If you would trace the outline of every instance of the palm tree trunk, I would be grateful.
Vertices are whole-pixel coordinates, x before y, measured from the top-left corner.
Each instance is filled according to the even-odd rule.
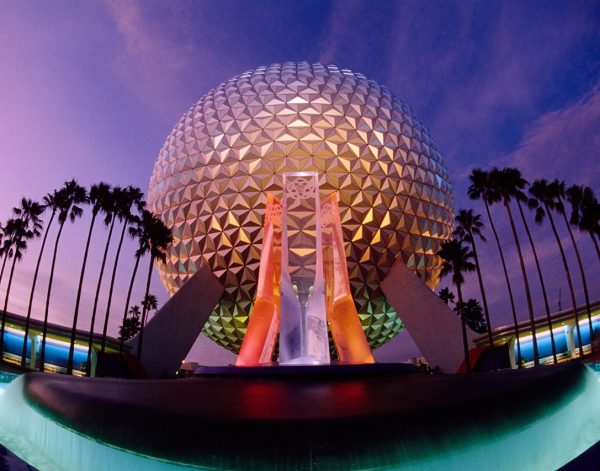
[[[8,258],[8,253],[9,253],[8,249],[7,249],[4,255],[4,257],[1,270],[0,271],[0,286],[3,276],[4,272]],[[0,335],[0,346],[3,346],[4,337],[4,333],[3,329]],[[4,320],[5,314],[5,312],[4,311],[2,316]],[[0,354],[0,360],[2,359],[2,355]],[[2,351],[2,348],[0,348],[0,352]]]
[[[539,261],[535,247],[520,201],[517,198],[517,204],[526,233],[532,250],[541,287],[545,308],[548,325],[550,333],[552,350],[554,364],[557,364],[557,357],[555,341],[552,327],[551,314],[545,286]]]
[[[128,222],[128,218],[125,218],[116,253],[112,272],[107,304],[105,319],[102,336],[101,345],[100,356],[102,357],[105,351],[106,340],[107,336],[107,331],[110,314],[111,305],[114,286],[119,258]]]
[[[93,230],[97,214],[96,212],[93,212],[92,218],[89,229],[85,248],[82,266],[80,276],[73,319],[73,323],[71,331],[69,352],[67,370],[67,374],[71,375],[73,370],[73,362],[75,341],[80,302],[84,278],[90,243]]]
[[[137,352],[137,366],[136,377],[140,377],[142,361],[142,357],[143,337],[145,327],[146,317],[148,313],[148,308],[144,307],[142,315],[142,320],[141,325],[138,345]],[[146,300],[149,293],[152,274],[153,262],[152,256],[150,256],[150,261],[145,293],[144,298]]]
[[[494,345],[492,333],[491,323],[490,319],[486,293],[484,288],[479,262],[476,247],[475,240],[473,235],[471,232],[470,236],[470,240],[474,259],[475,263],[477,276],[481,293],[484,310],[487,326],[488,342],[492,353],[493,367],[494,370],[497,370],[497,362],[496,351]]]
[[[592,240],[599,260],[600,262],[600,248],[597,240],[593,232],[589,232],[590,236]]]
[[[116,217],[112,219],[105,247],[98,281],[95,295],[88,341],[88,348],[86,364],[86,373],[89,377],[91,373],[91,356],[93,345],[93,339],[96,315],[103,276],[110,244],[115,221]]]
[[[515,333],[517,346],[517,368],[520,368],[522,358],[518,324],[515,307],[514,299],[511,286],[503,253],[497,232],[489,209],[489,205],[484,198],[484,203],[490,224],[499,252],[502,264],[505,280],[507,286],[512,313],[513,321],[515,329]]]
[[[539,366],[539,356],[535,323],[534,314],[529,284],[519,239],[509,203],[505,198],[504,205],[509,219],[519,258],[520,266],[524,283],[527,303],[529,315],[532,334],[534,366]]]
[[[545,203],[545,210],[551,224],[552,229],[559,248],[568,283],[569,289],[575,320],[577,334],[579,345],[579,349],[580,357],[583,357],[583,349],[578,316],[576,300],[570,272],[564,250],[552,216],[547,205]]]
[[[121,325],[125,325],[126,320],[133,288],[140,260],[140,255],[137,255],[129,286],[125,305],[125,309],[123,317],[123,320]],[[124,340],[121,338],[119,351],[119,355],[123,355]]]
[[[40,371],[44,372],[45,354],[49,311],[49,307],[55,267],[59,242],[64,226],[65,221],[62,221],[59,227],[59,230],[56,237],[53,254],[46,300],[44,317],[42,339],[42,343],[40,357]]]
[[[30,329],[31,319],[33,300],[40,266],[46,243],[49,230],[57,211],[53,211],[45,231],[37,261],[30,294],[24,333],[24,339],[21,358],[21,367],[26,368],[27,345],[27,341]],[[30,368],[34,366],[30,364]]]
[[[8,304],[11,288],[14,272],[16,264],[17,258],[16,253],[13,257],[13,261],[11,267],[7,289],[5,296],[5,300],[0,329],[0,361],[3,357],[4,336]]]
[[[583,286],[586,305],[586,309],[590,332],[590,341],[591,353],[594,354],[593,337],[593,331],[591,314],[591,310],[588,287],[584,269],[579,251],[572,231],[568,220],[564,211],[562,211],[563,218],[568,230],[569,235],[575,252],[578,265]]]
[[[5,267],[7,262],[8,257],[8,253],[9,251],[7,250],[4,255],[4,257],[1,270],[0,271],[0,286],[2,281]]]
[[[461,325],[463,340],[463,346],[465,359],[465,363],[468,373],[471,373],[471,368],[467,337],[466,324],[463,313],[464,306],[462,292],[460,283],[457,283],[458,302],[460,307],[459,314],[461,321]]]
[[[7,261],[8,260],[9,250],[7,249],[4,255],[4,257],[1,270],[0,271],[0,286],[2,280]],[[0,345],[3,345],[4,337],[4,333],[3,329],[0,335]],[[4,320],[4,318],[6,313],[4,311],[2,316]],[[0,361],[2,357],[0,353]],[[1,353],[2,349],[0,349]]]
[[[2,267],[0,270],[0,286],[2,281],[2,280],[8,258],[9,252],[7,249],[5,253],[4,252],[4,257],[2,265]]]

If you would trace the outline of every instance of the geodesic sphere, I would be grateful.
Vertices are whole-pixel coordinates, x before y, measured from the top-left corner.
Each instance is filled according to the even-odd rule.
[[[291,171],[318,171],[322,196],[338,191],[349,274],[354,297],[365,332],[372,348],[379,346],[402,330],[402,323],[385,298],[379,286],[396,259],[400,258],[432,288],[437,284],[441,263],[436,254],[440,243],[451,235],[453,218],[451,189],[443,162],[429,134],[407,105],[397,98],[386,88],[360,74],[330,65],[302,63],[283,63],[248,71],[223,83],[203,97],[186,112],[169,135],[158,156],[151,179],[148,200],[149,208],[173,229],[174,240],[165,265],[158,265],[161,280],[172,295],[196,269],[203,257],[226,289],[223,298],[211,315],[204,329],[205,334],[231,351],[238,352],[248,323],[258,275],[266,192],[280,196],[283,172]]]

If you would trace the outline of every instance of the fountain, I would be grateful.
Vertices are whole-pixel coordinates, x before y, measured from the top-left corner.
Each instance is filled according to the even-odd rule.
[[[108,468],[138,470],[217,469],[445,469],[469,470],[490,469],[556,469],[574,459],[597,442],[600,435],[600,387],[594,374],[581,364],[574,363],[552,367],[467,375],[427,375],[383,372],[332,377],[200,377],[183,380],[146,381],[74,378],[56,375],[30,374],[15,379],[0,398],[0,443],[38,469],[76,469],[99,470]]]
[[[442,159],[430,135],[411,110],[388,89],[360,74],[331,65],[288,62],[250,70],[221,84],[194,104],[174,127],[159,154],[151,179],[148,207],[173,229],[175,240],[166,264],[158,267],[162,281],[173,296],[146,327],[143,362],[147,372],[156,378],[174,371],[203,328],[207,336],[238,355],[237,366],[202,368],[193,378],[132,380],[28,374],[13,380],[0,396],[0,443],[40,470],[300,469],[507,470],[561,468],[600,440],[600,384],[592,371],[576,361],[550,367],[455,375],[463,358],[459,320],[433,293],[441,269],[436,254],[441,242],[451,237],[453,220],[451,185]],[[429,362],[446,374],[426,375],[407,365],[372,363],[378,347],[391,339],[406,327]],[[323,199],[316,180],[328,194]]]
[[[229,469],[401,469],[406,470],[557,469],[592,447],[600,437],[600,383],[590,369],[578,363],[465,375],[449,374],[425,375],[405,365],[375,364],[351,298],[335,194],[319,202],[317,173],[285,173],[282,200],[268,196],[258,289],[249,328],[236,367],[202,368],[194,378],[173,380],[133,380],[81,378],[33,373],[15,379],[0,397],[0,443],[40,470],[52,469],[101,470],[108,468],[135,470]],[[341,363],[332,365],[329,354],[328,325]],[[279,337],[279,366],[270,363]]]
[[[351,296],[336,194],[332,194],[321,202],[317,172],[288,172],[283,175],[282,202],[272,195],[268,195],[257,293],[249,325],[237,361],[237,366],[270,364],[279,330],[279,365],[311,365],[330,364],[328,325],[331,332],[337,355],[341,362],[355,364],[375,362],[372,355]]]

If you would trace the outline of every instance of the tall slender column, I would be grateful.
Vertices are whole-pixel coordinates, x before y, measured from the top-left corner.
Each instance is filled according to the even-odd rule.
[[[279,351],[281,364],[329,364],[330,360],[326,313],[321,226],[320,205],[318,186],[318,176],[316,172],[296,172],[283,174],[282,212],[282,255],[281,278],[281,321]]]

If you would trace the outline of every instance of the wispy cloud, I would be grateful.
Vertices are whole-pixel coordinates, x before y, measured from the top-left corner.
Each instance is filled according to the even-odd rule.
[[[514,166],[520,168],[529,179],[555,177],[592,186],[597,184],[600,173],[599,151],[600,147],[600,80],[591,91],[572,104],[561,109],[549,112],[539,117],[527,130],[522,140],[515,150],[507,155],[495,160],[493,164],[501,166]]]
[[[357,72],[365,73],[385,84],[389,67],[381,67],[382,59],[386,59],[390,46],[390,40],[397,25],[398,7],[393,3],[379,2],[375,8],[373,3],[349,0],[333,4],[326,29],[327,33],[317,46],[319,60],[327,64],[331,63],[343,67],[353,68]]]
[[[558,100],[553,103],[562,109],[548,112],[549,90],[553,89],[557,71],[568,69],[573,51],[596,30],[595,20],[582,8],[548,10],[540,17],[529,4],[444,3],[444,9],[433,3],[403,3],[400,8],[389,7],[381,14],[387,17],[383,23],[369,11],[373,4],[347,2],[334,5],[328,27],[329,33],[320,44],[321,61],[336,63],[339,58],[352,59],[349,65],[381,82],[410,104],[430,130],[446,160],[454,185],[457,207],[475,205],[465,197],[468,177],[472,167],[518,166],[528,179],[560,177],[589,184],[599,177],[600,119],[600,93],[598,84],[590,93],[565,105]],[[505,280],[496,245],[488,228],[489,243],[481,245],[481,260],[491,308],[499,324],[510,323],[511,317]],[[560,289],[565,303],[567,294],[566,277],[554,238],[547,223],[542,227],[531,224],[553,310]],[[515,298],[519,318],[526,319],[527,313],[524,286],[513,237],[503,207],[493,207],[492,213],[498,229]],[[543,312],[543,303],[534,262],[524,233],[517,223],[536,312]],[[578,300],[583,301],[581,283],[568,235],[561,226],[561,239],[565,246]],[[465,295],[480,298],[478,281],[474,275],[466,278]],[[589,242],[577,236],[585,253],[589,253]],[[600,271],[586,263],[591,280]],[[598,298],[600,291],[592,285],[592,298]],[[378,67],[372,67],[371,57],[378,57]]]
[[[125,86],[143,102],[157,111],[172,110],[174,106],[181,107],[176,97],[181,92],[182,79],[187,76],[192,65],[191,58],[199,55],[190,38],[183,15],[175,9],[169,9],[169,14],[161,18],[161,23],[154,22],[149,18],[147,9],[143,10],[138,1],[128,1],[106,0],[106,4],[122,40],[117,45],[112,70]],[[176,35],[168,34],[177,31]],[[169,28],[170,23],[174,28]]]
[[[352,23],[352,19],[356,12],[357,5],[353,2],[348,2],[346,8],[335,10],[331,17],[328,27],[328,33],[319,45],[318,57],[321,62],[327,64],[334,63],[339,53],[339,49],[341,44],[348,39],[348,26]]]
[[[571,9],[567,12],[552,11],[539,18],[527,4],[498,4],[485,6],[475,3],[444,4],[444,9],[432,3],[404,3],[401,8],[389,7],[374,15],[372,4],[346,2],[334,8],[330,17],[329,33],[321,43],[321,61],[334,62],[340,57],[352,57],[352,63],[390,88],[414,107],[420,117],[430,128],[456,180],[465,180],[467,173],[463,170],[481,161],[483,155],[494,158],[506,151],[507,142],[515,141],[523,131],[522,126],[542,112],[555,70],[566,67],[573,50],[596,29],[595,20],[583,9]]]

